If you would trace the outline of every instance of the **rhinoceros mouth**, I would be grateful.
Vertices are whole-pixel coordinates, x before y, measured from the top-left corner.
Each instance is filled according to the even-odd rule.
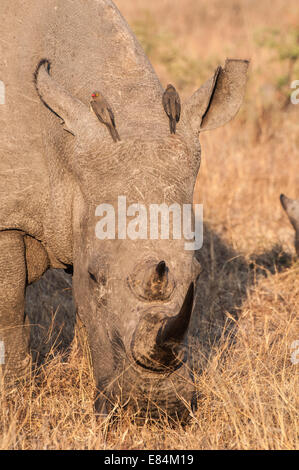
[[[167,316],[165,312],[161,311],[161,307],[157,306],[146,311],[142,316],[133,335],[131,343],[131,350],[132,356],[136,364],[149,371],[160,373],[171,373],[181,367],[187,361],[187,351],[185,338],[189,324],[193,307],[194,289],[193,283],[191,283],[179,313],[175,316],[171,317]]]
[[[157,420],[166,416],[178,420],[183,421],[187,420],[189,416],[190,408],[194,408],[196,401],[196,391],[192,375],[187,367],[172,372],[168,374],[154,373],[149,369],[142,367],[129,367],[124,374],[120,374],[118,382],[113,381],[103,390],[101,391],[102,383],[99,383],[96,391],[94,405],[97,416],[103,419],[112,417],[115,418],[121,410],[126,411],[136,420],[151,419]]]

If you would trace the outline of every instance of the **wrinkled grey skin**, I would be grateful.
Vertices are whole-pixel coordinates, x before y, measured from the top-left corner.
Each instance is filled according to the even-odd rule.
[[[298,257],[299,255],[299,200],[294,200],[289,198],[283,194],[280,194],[280,199],[282,206],[286,212],[289,218],[289,219],[295,230],[295,247],[297,255]]]
[[[192,284],[196,279],[198,268],[192,252],[184,250],[184,240],[98,240],[95,235],[95,209],[101,202],[116,204],[118,195],[127,196],[127,203],[192,203],[193,189],[200,163],[199,132],[223,125],[235,116],[243,100],[248,61],[230,60],[182,106],[182,117],[175,136],[169,134],[168,119],[162,107],[163,89],[154,71],[122,16],[110,0],[1,0],[1,20],[0,65],[0,79],[6,84],[6,103],[0,107],[0,339],[5,345],[5,373],[7,379],[21,376],[27,367],[28,335],[24,318],[24,295],[26,286],[38,279],[49,267],[62,268],[73,265],[73,293],[78,313],[87,330],[98,396],[96,403],[99,412],[105,413],[118,402],[155,416],[166,411],[174,416],[184,417],[186,410],[184,403],[191,403],[194,392],[187,349],[189,321],[192,309]],[[90,93],[96,89],[101,90],[111,103],[122,142],[114,143],[107,130],[89,110]],[[168,267],[161,282],[161,296],[155,295],[156,267],[163,259]],[[45,62],[37,67],[43,57],[51,61],[51,67]]]

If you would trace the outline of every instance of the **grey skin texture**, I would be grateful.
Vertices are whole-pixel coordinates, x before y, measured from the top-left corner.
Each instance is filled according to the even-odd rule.
[[[283,194],[280,194],[280,199],[282,206],[287,214],[289,219],[295,230],[295,247],[297,256],[299,256],[299,200],[294,200],[289,198]]]
[[[144,414],[161,415],[165,412],[183,418],[187,413],[185,403],[190,403],[194,394],[187,344],[189,335],[188,326],[192,308],[193,288],[198,269],[193,252],[184,249],[185,240],[99,239],[95,236],[96,208],[100,203],[109,203],[117,207],[118,196],[126,196],[128,204],[192,203],[193,189],[200,164],[199,133],[225,124],[235,116],[243,100],[248,64],[245,60],[227,60],[224,68],[218,67],[214,75],[183,104],[181,120],[175,135],[170,135],[168,119],[162,105],[163,88],[142,49],[115,5],[109,0],[1,0],[0,9],[2,21],[0,48],[0,78],[6,86],[6,103],[0,106],[0,340],[5,344],[5,364],[3,368],[6,383],[24,375],[28,362],[28,330],[24,316],[24,297],[26,286],[39,279],[47,269],[73,266],[73,293],[78,314],[87,331],[97,391],[96,409],[105,414],[118,402]],[[122,141],[114,143],[108,130],[88,108],[92,90],[101,90],[114,111]]]

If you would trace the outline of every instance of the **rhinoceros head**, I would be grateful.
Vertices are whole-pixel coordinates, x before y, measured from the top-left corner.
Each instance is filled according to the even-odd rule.
[[[194,257],[194,248],[200,247],[182,235],[186,221],[190,221],[194,186],[200,163],[199,132],[217,127],[229,121],[237,112],[242,101],[246,79],[247,61],[228,60],[223,70],[220,66],[212,78],[183,105],[181,122],[176,135],[171,136],[161,114],[161,127],[156,120],[152,128],[146,127],[129,136],[121,133],[121,141],[113,143],[103,127],[85,104],[67,93],[50,75],[46,62],[41,63],[36,74],[37,89],[43,102],[63,119],[67,128],[75,137],[68,136],[69,153],[63,162],[63,168],[72,175],[72,261],[74,269],[73,288],[79,315],[87,330],[94,372],[98,393],[96,404],[98,409],[103,412],[119,403],[132,406],[135,410],[150,411],[153,416],[166,411],[171,415],[182,416],[188,414],[186,404],[191,402],[195,392],[188,348],[188,330],[194,302],[195,284],[199,271],[198,263]],[[163,231],[169,221],[173,223],[168,237]],[[171,214],[168,222],[162,217]]]

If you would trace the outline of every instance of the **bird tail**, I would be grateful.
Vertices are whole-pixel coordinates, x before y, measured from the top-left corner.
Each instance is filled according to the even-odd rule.
[[[114,126],[110,126],[110,124],[108,127],[112,138],[114,142],[120,141],[121,140],[117,130]]]
[[[176,120],[172,118],[170,119],[169,120],[170,128],[170,132],[171,134],[175,134],[176,132]]]
[[[116,128],[114,128],[115,134],[115,138],[116,136],[117,141],[121,141],[119,134]]]

